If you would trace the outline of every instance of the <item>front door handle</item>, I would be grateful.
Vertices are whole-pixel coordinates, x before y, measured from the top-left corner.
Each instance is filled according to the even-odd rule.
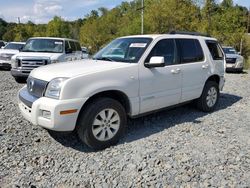
[[[210,66],[206,64],[207,65],[202,65],[203,70],[204,69],[206,69]]]
[[[178,69],[172,69],[171,72],[173,74],[179,74],[181,70],[182,69],[176,68]]]

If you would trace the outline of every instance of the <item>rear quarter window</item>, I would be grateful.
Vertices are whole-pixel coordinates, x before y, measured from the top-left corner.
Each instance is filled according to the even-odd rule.
[[[223,60],[224,58],[224,56],[219,44],[217,41],[207,40],[206,43],[209,50],[214,60]]]

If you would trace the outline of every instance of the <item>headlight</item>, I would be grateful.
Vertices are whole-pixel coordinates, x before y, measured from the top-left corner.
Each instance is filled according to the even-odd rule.
[[[59,63],[59,60],[51,60],[51,64],[55,63]]]
[[[18,60],[16,59],[11,59],[11,67],[13,68],[17,68],[18,66]]]
[[[59,99],[61,90],[61,88],[63,84],[68,78],[56,78],[52,80],[51,80],[48,85],[45,93],[45,96],[50,98]]]
[[[237,57],[236,62],[238,63],[239,62],[243,62],[243,58],[241,57]]]

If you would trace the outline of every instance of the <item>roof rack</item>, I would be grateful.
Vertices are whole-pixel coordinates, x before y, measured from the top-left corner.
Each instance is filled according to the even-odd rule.
[[[172,31],[168,33],[171,34],[180,34],[187,35],[200,36],[211,37],[209,34],[196,32],[181,31]]]

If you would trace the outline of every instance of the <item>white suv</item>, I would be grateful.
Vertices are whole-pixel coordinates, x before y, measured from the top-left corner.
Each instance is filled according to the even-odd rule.
[[[96,149],[102,149],[114,144],[118,141],[125,129],[127,117],[135,117],[171,106],[195,100],[199,109],[208,112],[214,110],[218,101],[220,91],[224,85],[225,59],[223,51],[216,39],[203,36],[176,34],[164,34],[162,35],[148,35],[130,36],[119,38],[113,41],[95,55],[92,60],[85,60],[85,64],[81,61],[73,63],[56,64],[38,68],[32,71],[27,81],[27,86],[23,87],[19,92],[19,107],[24,117],[34,124],[49,129],[57,131],[72,131],[76,129],[80,139],[89,146]]]
[[[40,37],[36,37],[34,38],[30,38],[27,42],[23,48],[21,52],[12,57],[12,64],[11,75],[15,78],[17,82],[21,82],[26,81],[30,72],[35,68],[49,64],[79,60],[82,59],[81,47],[78,41],[71,39],[62,38]]]

